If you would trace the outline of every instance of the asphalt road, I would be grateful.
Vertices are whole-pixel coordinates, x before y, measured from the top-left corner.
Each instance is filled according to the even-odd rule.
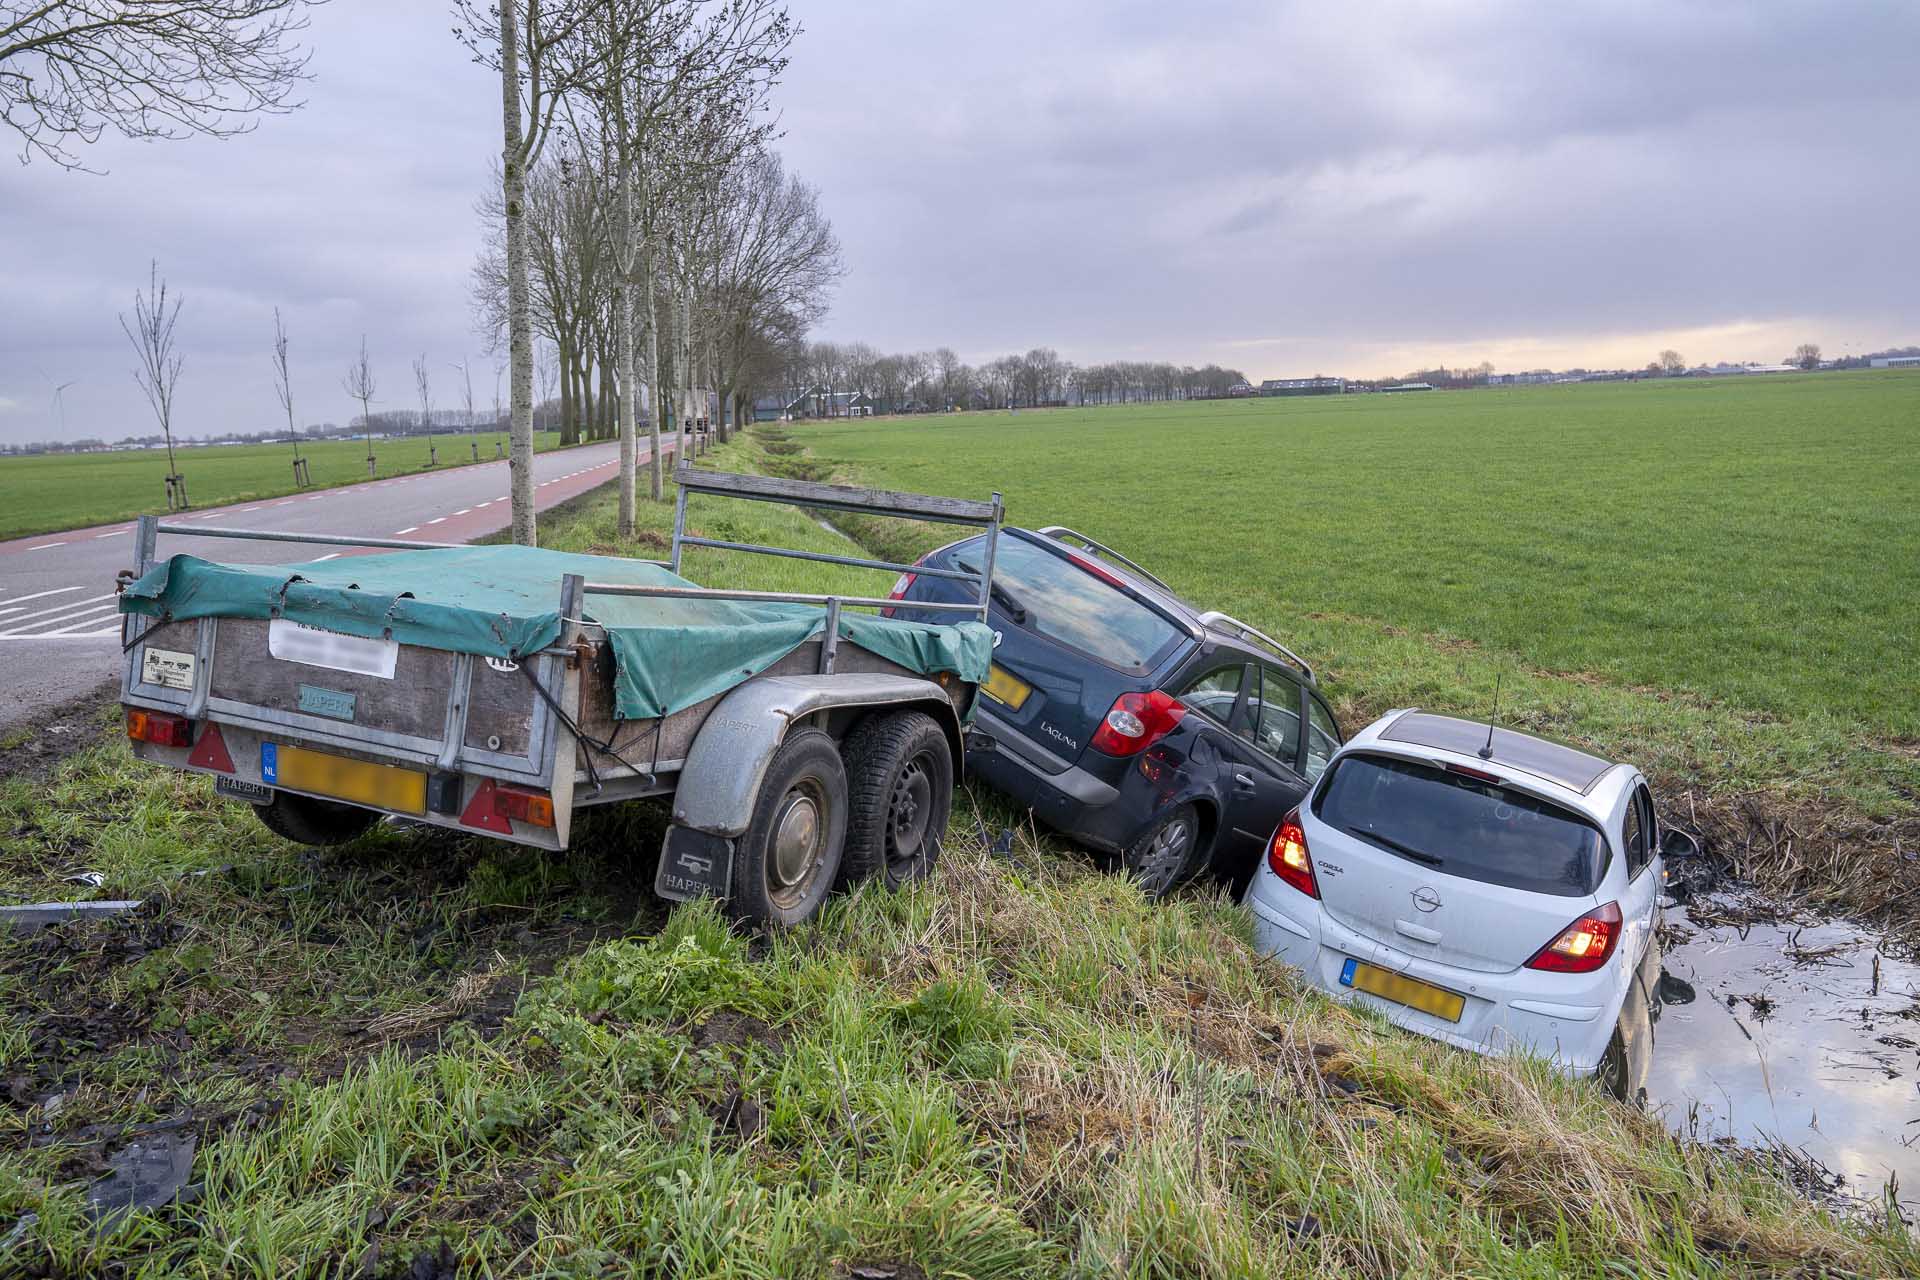
[[[133,562],[132,521],[0,542],[0,735],[19,725],[33,724],[59,706],[91,693],[120,670],[119,626],[114,594],[116,574]],[[498,461],[227,507],[196,510],[172,520],[231,528],[465,542],[510,525],[507,462]],[[535,455],[536,502],[542,510],[615,478],[618,460],[617,441]],[[185,552],[212,559],[254,563],[280,563],[331,558],[321,547],[163,534],[158,544],[161,555]],[[645,464],[649,448],[642,442],[639,459]]]

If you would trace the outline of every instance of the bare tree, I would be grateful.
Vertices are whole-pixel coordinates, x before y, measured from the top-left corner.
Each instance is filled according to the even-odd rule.
[[[273,358],[276,393],[286,415],[290,442],[293,452],[295,483],[303,486],[306,482],[304,461],[300,455],[290,387],[288,359],[288,338],[280,312],[276,306],[274,310],[274,329]]]
[[[171,416],[174,394],[184,361],[175,348],[175,329],[182,302],[177,296],[169,302],[166,282],[158,277],[156,261],[150,263],[150,281],[147,293],[136,290],[132,325],[124,313],[120,317],[121,326],[141,361],[133,376],[148,400],[163,433],[168,456],[167,487],[169,506],[187,506],[184,482],[178,472],[171,432]]]
[[[1815,343],[1803,343],[1797,347],[1791,362],[1806,370],[1816,369],[1820,365],[1821,355],[1821,348]]]
[[[371,439],[373,425],[370,406],[377,390],[377,383],[370,362],[364,333],[357,358],[349,367],[342,379],[343,389],[352,397],[360,401],[363,409],[363,424],[367,448],[366,459],[369,477],[375,474],[376,462]]]
[[[534,339],[529,301],[527,228],[525,223],[526,177],[543,150],[560,104],[575,85],[574,37],[590,6],[583,0],[455,0],[455,12],[463,22],[454,31],[483,64],[500,70],[502,85],[502,182],[512,423],[510,429],[510,490],[514,541],[527,546],[537,542],[533,471]]]
[[[448,367],[460,371],[463,376],[463,419],[470,441],[470,449],[473,461],[478,461],[477,439],[475,438],[474,407],[473,391],[470,370],[467,360],[457,362],[449,362]]]
[[[434,444],[430,382],[430,368],[426,354],[422,353],[413,362],[413,370],[421,407],[421,425],[427,436],[429,444],[429,467],[437,466],[437,450]]]
[[[82,168],[73,146],[91,144],[109,128],[129,138],[227,137],[252,130],[260,113],[284,113],[302,105],[290,96],[305,74],[308,55],[298,42],[309,0],[30,0],[0,8],[0,117],[19,137],[23,164],[37,156],[68,169]]]
[[[1680,353],[1671,349],[1667,349],[1660,352],[1657,358],[1658,368],[1669,377],[1685,372],[1686,364]]]

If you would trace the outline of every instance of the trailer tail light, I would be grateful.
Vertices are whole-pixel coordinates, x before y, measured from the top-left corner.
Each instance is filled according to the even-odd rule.
[[[1622,925],[1622,914],[1616,902],[1611,902],[1577,920],[1527,962],[1527,967],[1537,970],[1566,973],[1587,973],[1601,968],[1610,958],[1617,945]]]
[[[535,826],[551,828],[555,825],[553,802],[548,794],[507,786],[496,786],[493,795],[493,811],[499,817],[511,819]]]
[[[1286,814],[1272,838],[1268,852],[1268,866],[1278,877],[1308,897],[1319,899],[1317,883],[1298,808]]]
[[[126,713],[126,731],[130,740],[146,742],[161,746],[183,748],[192,746],[193,722],[177,714],[129,707]]]
[[[1154,690],[1146,693],[1130,692],[1120,695],[1092,737],[1090,747],[1110,756],[1125,757],[1136,755],[1171,733],[1188,711],[1183,704],[1164,691]]]

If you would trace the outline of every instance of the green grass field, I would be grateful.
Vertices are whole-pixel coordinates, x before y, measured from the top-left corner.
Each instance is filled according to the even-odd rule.
[[[1160,904],[1028,830],[997,855],[979,838],[1022,819],[985,791],[962,791],[936,876],[894,895],[869,886],[787,934],[743,937],[700,906],[667,915],[647,894],[663,817],[641,805],[587,810],[564,857],[421,829],[380,828],[340,850],[306,850],[279,840],[199,778],[136,765],[116,735],[68,760],[48,783],[0,783],[0,891],[32,900],[73,890],[57,877],[75,867],[101,871],[100,896],[146,898],[137,915],[0,947],[0,1063],[13,1105],[0,1108],[0,1226],[33,1213],[8,1260],[27,1274],[177,1277],[327,1275],[690,1276],[751,1280],[1335,1277],[1905,1275],[1920,1267],[1916,1238],[1870,1207],[1848,1218],[1800,1197],[1760,1159],[1696,1145],[1538,1064],[1461,1054],[1335,1005],[1251,951],[1245,911],[1199,890]],[[145,1125],[197,1136],[194,1203],[93,1228],[82,1195],[107,1158]],[[672,507],[642,503],[642,535],[620,544],[607,488],[542,521],[552,546],[658,555]],[[844,552],[845,541],[791,508],[697,501],[690,522],[712,535]],[[703,582],[826,589],[874,584],[857,571],[703,551],[688,571]],[[713,466],[776,471],[794,459],[750,441],[717,450]]]
[[[1069,524],[1134,556],[1198,602],[1228,610],[1286,639],[1317,662],[1352,720],[1410,703],[1484,715],[1501,678],[1505,717],[1640,761],[1692,806],[1747,797],[1796,805],[1799,822],[1911,820],[1920,801],[1920,653],[1912,637],[1920,603],[1920,376],[1866,374],[1561,386],[1467,393],[1242,401],[794,425],[816,468],[887,486],[969,496],[1002,490],[1015,524]]]
[[[106,523],[164,509],[167,462],[164,449],[97,454],[61,454],[0,458],[0,490],[9,500],[0,507],[0,539]],[[209,507],[294,493],[291,446],[283,443],[202,447],[176,450],[178,464],[195,507]],[[366,479],[366,442],[357,440],[332,440],[300,444],[314,488],[334,487]],[[379,477],[405,475],[427,470],[428,446],[425,438],[374,441]],[[472,458],[466,435],[435,436],[442,469]],[[480,461],[494,460],[496,434],[478,435]],[[537,452],[557,446],[558,432],[540,432],[536,437]]]

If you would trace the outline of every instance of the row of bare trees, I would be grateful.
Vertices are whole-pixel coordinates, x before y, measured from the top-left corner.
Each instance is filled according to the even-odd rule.
[[[774,384],[790,350],[824,309],[826,291],[840,271],[838,247],[813,189],[786,172],[771,148],[778,131],[767,100],[785,67],[796,27],[780,0],[458,0],[460,38],[502,77],[503,141],[499,191],[480,202],[494,233],[475,267],[475,302],[481,328],[507,349],[511,383],[514,537],[535,541],[531,470],[534,343],[544,338],[558,353],[562,430],[567,439],[619,436],[620,532],[634,528],[641,403],[651,439],[648,493],[662,497],[661,435],[714,415],[732,421],[754,387]]]
[[[789,348],[779,381],[789,403],[816,389],[830,397],[842,391],[868,396],[876,412],[918,412],[973,408],[1035,407],[1053,404],[1097,404],[1225,397],[1246,380],[1242,372],[1210,364],[1199,368],[1162,362],[1116,362],[1079,366],[1062,358],[1053,348],[1041,347],[971,366],[946,347],[920,352],[884,354],[864,343],[819,342]]]

